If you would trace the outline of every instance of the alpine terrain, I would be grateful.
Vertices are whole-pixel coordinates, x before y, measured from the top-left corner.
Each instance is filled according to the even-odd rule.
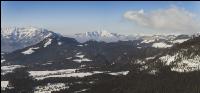
[[[118,34],[114,33],[110,33],[104,30],[94,32],[78,33],[80,34],[71,35],[67,37],[41,28],[26,27],[24,28],[10,28],[2,29],[1,39],[2,43],[1,56],[1,92],[6,93],[200,93],[200,81],[199,75],[200,76],[199,70],[200,66],[200,36],[198,33],[191,35],[182,34],[178,35],[153,35],[149,36],[141,35],[135,35],[131,36]]]

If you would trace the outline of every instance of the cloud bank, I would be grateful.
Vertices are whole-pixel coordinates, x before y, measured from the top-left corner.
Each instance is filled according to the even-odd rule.
[[[125,12],[123,16],[124,16],[125,19],[135,22],[138,25],[142,27],[146,27],[157,30],[162,31],[167,31],[172,32],[172,31],[184,33],[190,33],[199,32],[200,30],[200,23],[198,19],[197,20],[197,15],[194,14],[184,9],[176,7],[171,7],[167,9],[153,10],[155,11],[146,12],[145,13],[143,9],[136,11],[137,10],[129,11]]]

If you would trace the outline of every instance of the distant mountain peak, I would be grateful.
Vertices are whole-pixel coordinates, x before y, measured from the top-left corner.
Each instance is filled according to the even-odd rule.
[[[15,50],[23,48],[28,46],[33,45],[43,40],[43,39],[56,34],[57,33],[55,33],[51,31],[46,30],[48,29],[33,27],[34,26],[30,26],[26,27],[9,27],[1,28],[1,44],[2,46],[1,51],[7,52],[11,52]]]
[[[85,32],[85,36],[96,37],[110,37],[114,35],[106,30],[100,29],[102,30],[98,30],[93,32]]]
[[[82,43],[90,40],[100,41],[109,42],[116,42],[121,40],[122,41],[132,40],[136,38],[134,36],[124,35],[119,34],[115,33],[112,33],[104,29],[100,29],[92,32],[79,33],[68,37],[72,37],[74,38],[78,41]]]

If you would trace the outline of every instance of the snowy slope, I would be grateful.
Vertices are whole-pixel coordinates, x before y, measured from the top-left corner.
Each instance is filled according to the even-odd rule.
[[[15,50],[23,48],[28,46],[33,45],[41,41],[45,38],[55,34],[55,33],[42,28],[30,27],[16,28],[18,27],[10,27],[8,28],[1,28],[1,51],[7,52],[11,52]]]
[[[171,66],[172,68],[171,70],[179,72],[184,72],[195,71],[200,69],[200,37],[196,37],[194,38],[189,40],[185,42],[180,44],[173,47],[165,54],[160,57],[159,60],[165,64]]]

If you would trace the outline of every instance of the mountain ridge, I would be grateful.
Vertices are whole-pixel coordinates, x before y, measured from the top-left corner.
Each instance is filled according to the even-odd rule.
[[[52,35],[60,35],[58,34],[53,32],[46,29],[33,27],[10,27],[6,28],[1,28],[1,51],[6,52],[10,52],[15,51],[15,50],[24,48],[28,46],[33,45]]]

